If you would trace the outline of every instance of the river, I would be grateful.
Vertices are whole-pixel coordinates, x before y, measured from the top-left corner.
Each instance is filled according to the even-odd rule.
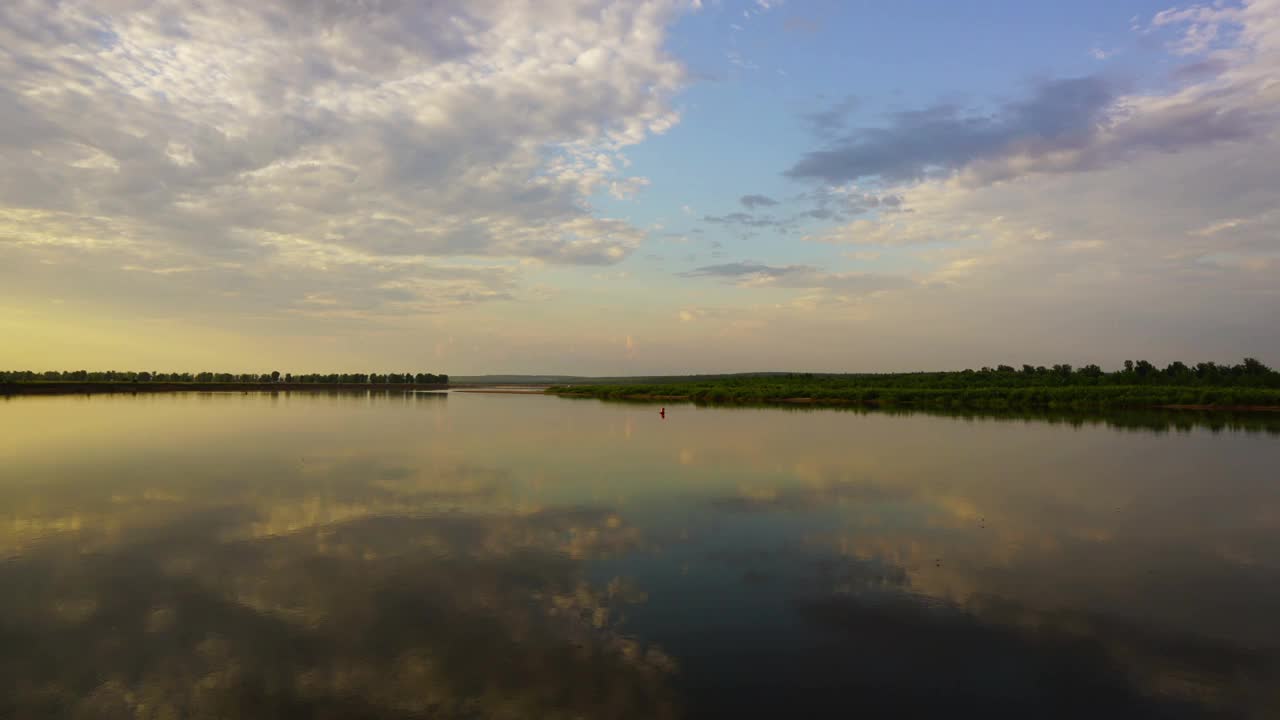
[[[1197,425],[1168,429],[1026,419],[779,409],[661,406],[498,394],[189,394],[0,399],[0,688],[0,717],[616,718],[713,717],[1279,717],[1280,690],[1280,433]]]

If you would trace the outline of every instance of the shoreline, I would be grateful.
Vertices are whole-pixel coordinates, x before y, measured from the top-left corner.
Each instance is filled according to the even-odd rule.
[[[746,400],[699,400],[690,395],[678,395],[637,393],[605,397],[590,393],[560,392],[546,393],[559,397],[583,399],[641,401],[679,401],[711,406],[764,405],[812,405],[816,406],[921,409],[990,410],[1015,410],[1036,409],[1065,410],[1083,409],[1088,410],[1178,410],[1205,412],[1254,412],[1265,413],[1280,412],[1280,405],[1236,405],[1186,404],[1148,404],[1124,405],[1105,408],[1065,408],[1046,405],[1033,405],[999,408],[963,404],[944,406],[908,402],[886,403],[876,400],[802,397],[750,399]]]
[[[1268,405],[1216,405],[1194,404],[1167,404],[1152,406],[1159,409],[1176,410],[1207,411],[1265,412],[1280,412],[1280,406]]]
[[[447,384],[419,384],[415,383],[393,384],[341,383],[270,383],[162,382],[71,382],[50,381],[42,382],[0,383],[0,396],[123,394],[184,392],[281,392],[379,391],[384,392],[440,391],[450,389]]]

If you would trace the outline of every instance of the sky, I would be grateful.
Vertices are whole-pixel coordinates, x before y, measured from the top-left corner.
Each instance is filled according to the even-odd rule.
[[[782,370],[859,372],[1033,364],[1259,360],[1280,366],[1280,0],[1222,0],[1208,4],[1105,0],[1063,2],[912,0],[433,0],[222,0],[10,0],[0,4],[0,369],[638,374]]]

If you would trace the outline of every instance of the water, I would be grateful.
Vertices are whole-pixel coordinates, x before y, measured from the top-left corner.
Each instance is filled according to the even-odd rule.
[[[703,717],[1280,717],[1280,435],[1195,427],[1173,432],[942,416],[668,406],[665,421],[654,406],[504,395],[185,395],[0,400],[0,717],[626,718]]]

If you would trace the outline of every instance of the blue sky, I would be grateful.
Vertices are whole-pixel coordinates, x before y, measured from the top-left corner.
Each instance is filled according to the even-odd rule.
[[[673,26],[667,47],[688,66],[692,82],[675,103],[682,113],[679,125],[628,152],[631,174],[648,178],[652,185],[637,202],[611,202],[607,195],[595,200],[602,209],[628,216],[644,226],[659,223],[678,233],[699,228],[722,242],[733,242],[734,234],[699,222],[701,217],[741,211],[740,196],[759,193],[782,201],[813,189],[812,183],[793,181],[782,174],[799,155],[822,144],[807,116],[847,108],[844,119],[848,124],[879,125],[886,113],[950,102],[981,108],[1023,95],[1036,79],[1109,74],[1135,84],[1162,82],[1167,63],[1158,46],[1132,33],[1134,18],[1148,18],[1167,6],[1159,2],[987,3],[910,2],[890,3],[821,2],[780,4],[766,11],[750,0],[708,4],[702,12],[686,14]],[[734,244],[741,250],[769,259],[794,257],[795,247],[771,236]],[[1109,55],[1099,60],[1096,49]]]
[[[1030,363],[1265,359],[1280,361],[1275,273],[1280,267],[1280,91],[1272,80],[1280,70],[1280,0],[1214,2],[933,2],[501,0],[372,6],[292,0],[226,0],[197,7],[173,0],[18,2],[0,8],[0,325],[0,365],[17,367],[154,366],[225,369],[363,370],[414,365],[451,372],[673,373],[760,370],[894,370]]]

